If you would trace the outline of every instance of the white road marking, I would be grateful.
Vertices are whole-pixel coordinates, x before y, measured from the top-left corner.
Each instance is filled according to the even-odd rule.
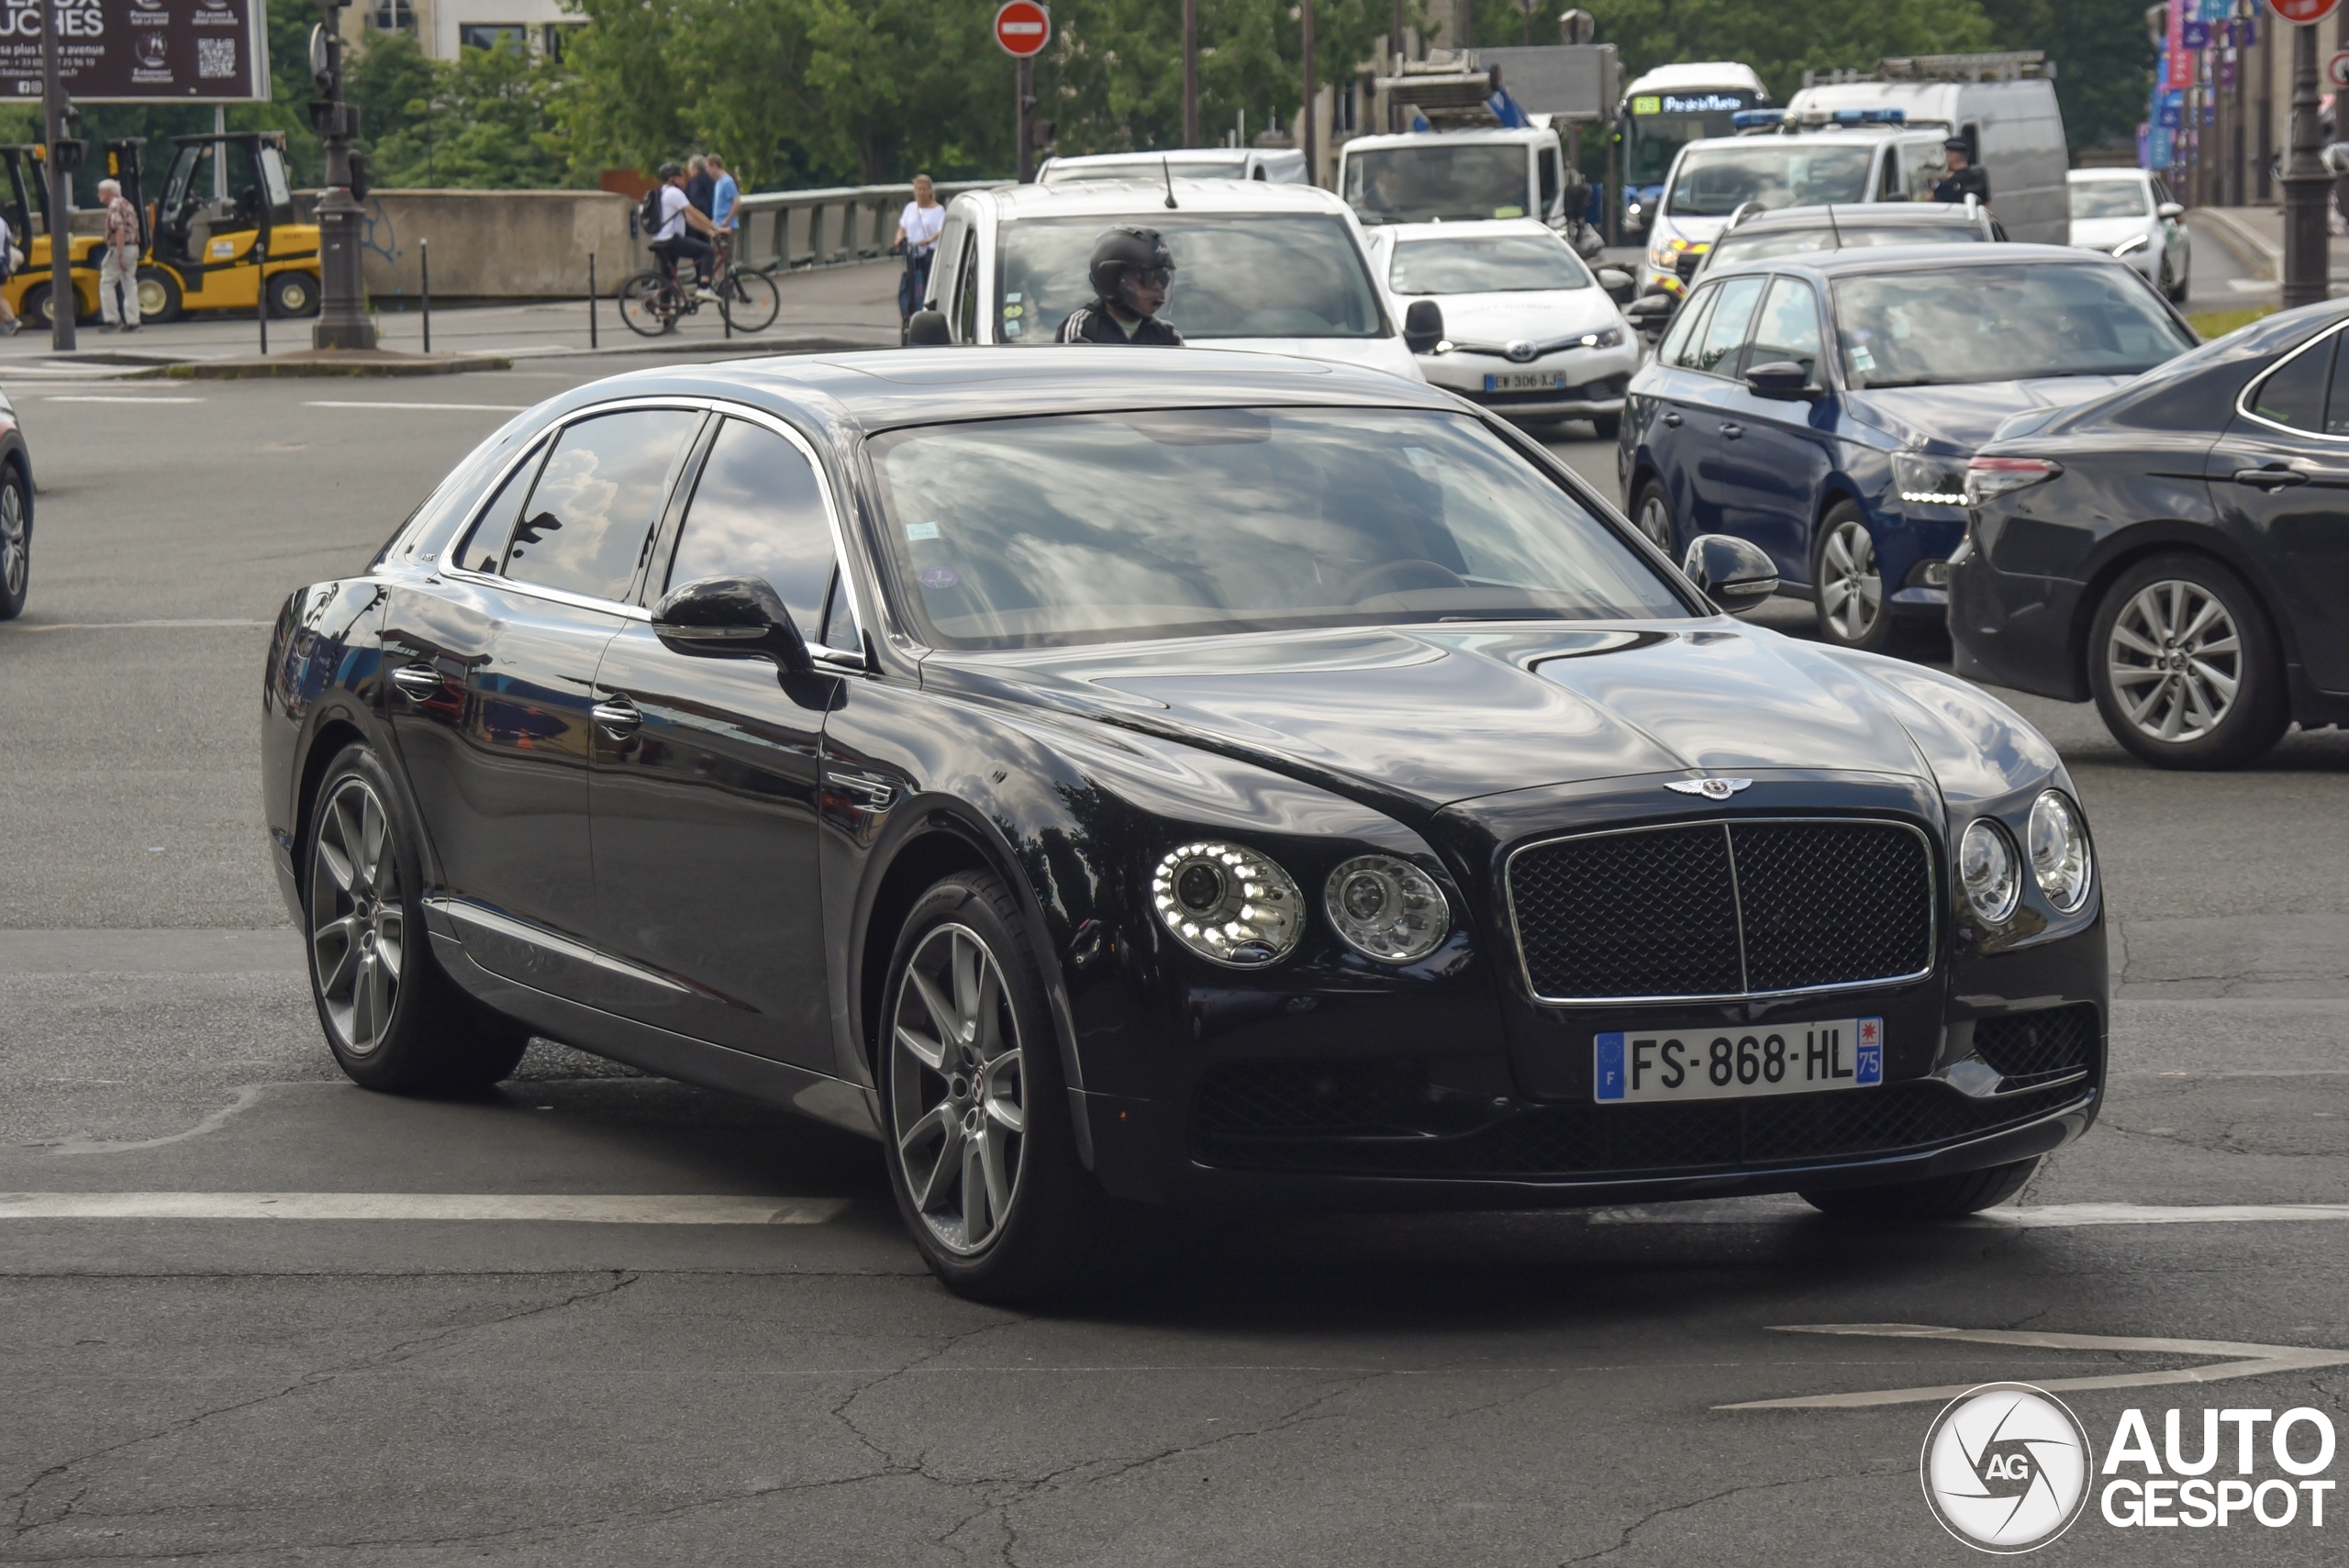
[[[849,1200],[707,1195],[575,1195],[332,1193],[49,1192],[0,1194],[0,1219],[74,1220],[78,1219],[518,1221],[673,1225],[825,1224],[847,1208]]]
[[[2111,1226],[2349,1220],[2349,1204],[2163,1206],[2109,1203],[1993,1208],[1956,1221],[1954,1225],[2026,1229]],[[1685,1208],[1667,1204],[1591,1210],[1586,1220],[1593,1225],[1673,1224],[1765,1224],[1792,1219],[1816,1220],[1819,1217],[1806,1206],[1722,1202]]]
[[[328,408],[481,411],[487,412],[521,412],[531,406],[468,403],[337,400],[307,400],[304,406]]]
[[[2015,1348],[2239,1358],[2198,1367],[2033,1381],[2033,1385],[2054,1393],[2200,1384],[2349,1364],[2349,1351],[2199,1340],[1968,1329],[1907,1324],[1773,1325],[1773,1332],[1889,1338],[1984,1344]],[[1747,1402],[1714,1407],[1723,1409],[1852,1408],[1951,1400],[1983,1380],[1965,1384]]]
[[[69,395],[46,393],[39,395],[44,402],[83,404],[197,404],[206,401],[204,397],[180,395]]]

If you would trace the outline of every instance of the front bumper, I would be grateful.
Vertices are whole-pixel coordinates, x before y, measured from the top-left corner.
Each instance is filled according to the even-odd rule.
[[[1562,355],[1523,365],[1487,356],[1455,353],[1419,357],[1421,373],[1432,384],[1508,417],[1545,418],[1620,415],[1627,386],[1639,360],[1636,348],[1621,351],[1600,350]],[[1486,380],[1531,372],[1553,376],[1561,384],[1546,389],[1505,392],[1487,388]]]

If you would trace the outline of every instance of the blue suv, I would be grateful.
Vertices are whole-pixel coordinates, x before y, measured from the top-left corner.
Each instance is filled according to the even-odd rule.
[[[1708,272],[1630,385],[1620,431],[1619,473],[1636,524],[1675,558],[1695,535],[1723,532],[1751,540],[1774,557],[1786,591],[1813,600],[1822,638],[1842,646],[1880,651],[1901,621],[1942,622],[1948,600],[1948,558],[1965,533],[1969,459],[2009,417],[2093,397],[2195,345],[2192,328],[2134,270],[2104,257],[2055,246],[1954,244],[1846,250],[1773,258]]]

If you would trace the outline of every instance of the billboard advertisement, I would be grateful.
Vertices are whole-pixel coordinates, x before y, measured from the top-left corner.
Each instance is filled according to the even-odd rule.
[[[64,91],[77,103],[169,102],[203,104],[266,101],[271,95],[264,0],[67,0],[51,7],[58,28]],[[0,81],[6,95],[26,102],[40,98],[42,76],[39,0],[0,0]]]

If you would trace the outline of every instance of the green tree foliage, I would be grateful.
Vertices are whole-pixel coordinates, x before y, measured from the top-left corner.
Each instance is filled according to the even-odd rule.
[[[373,182],[385,187],[548,188],[573,182],[574,174],[565,139],[555,122],[556,107],[573,86],[571,73],[552,61],[533,55],[517,40],[488,49],[462,47],[455,62],[431,62],[406,33],[389,33],[373,38],[347,73],[347,95],[359,106]]]
[[[2070,144],[2075,150],[2099,144],[2133,142],[2134,128],[2145,118],[2155,54],[2144,30],[2144,0],[1979,0],[2004,48],[2041,48],[2060,65],[2056,86]],[[2272,15],[2261,7],[2261,27],[2275,26]]]

